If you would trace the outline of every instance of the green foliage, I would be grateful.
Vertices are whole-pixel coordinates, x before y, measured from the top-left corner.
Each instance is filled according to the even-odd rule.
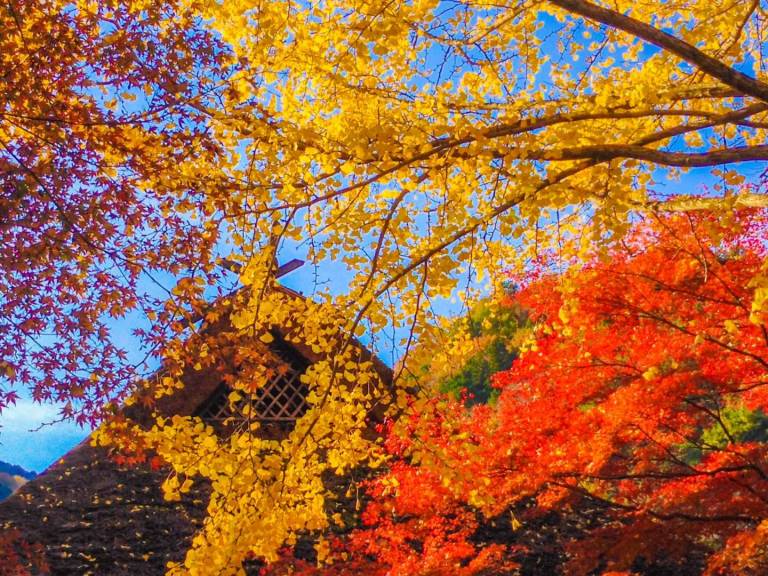
[[[517,355],[517,351],[514,345],[515,336],[527,321],[524,313],[514,306],[495,304],[484,300],[471,310],[467,322],[467,331],[477,344],[479,350],[468,358],[460,370],[447,378],[440,384],[440,391],[451,394],[458,398],[465,397],[467,405],[489,403],[495,400],[497,392],[492,385],[492,376],[497,372],[509,369]]]
[[[703,431],[701,438],[702,446],[722,449],[731,443],[754,442],[768,442],[768,416],[761,410],[750,410],[742,405],[725,407],[720,413],[721,424],[716,424]]]
[[[731,405],[723,408],[718,413],[720,421],[703,430],[697,443],[686,443],[682,448],[683,459],[689,464],[696,464],[700,462],[706,451],[719,450],[724,448],[733,443],[756,442],[768,442],[768,416],[761,409],[751,410],[742,405]]]

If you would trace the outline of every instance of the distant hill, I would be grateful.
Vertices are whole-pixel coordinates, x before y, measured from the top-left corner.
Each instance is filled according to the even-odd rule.
[[[0,461],[0,502],[11,495],[17,489],[28,481],[36,477],[35,473],[26,470],[19,466]]]

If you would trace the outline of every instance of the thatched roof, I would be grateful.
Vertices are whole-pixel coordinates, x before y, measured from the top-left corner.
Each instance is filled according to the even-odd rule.
[[[37,478],[23,486],[16,494],[0,504],[0,528],[17,528],[26,542],[43,544],[51,573],[55,575],[162,575],[167,562],[182,560],[193,534],[201,524],[208,496],[203,484],[184,496],[180,502],[166,502],[159,489],[166,472],[153,471],[146,466],[118,466],[103,449],[90,446],[87,439]]]
[[[208,500],[208,490],[204,482],[200,482],[178,502],[165,502],[160,488],[168,470],[153,470],[147,465],[120,466],[103,448],[92,447],[87,439],[59,461],[0,505],[0,530],[15,529],[29,544],[42,544],[52,575],[163,575],[168,561],[182,561],[193,535],[202,524]],[[222,367],[218,367],[186,373],[184,391],[164,399],[157,408],[164,414],[194,415],[199,413],[222,388]],[[282,348],[281,355],[294,354],[298,365],[305,366],[319,359],[309,349],[284,341],[285,333],[278,330],[274,333]],[[362,360],[372,359],[384,383],[391,381],[391,371],[362,346],[357,344]],[[141,410],[134,407],[125,411],[141,421]]]

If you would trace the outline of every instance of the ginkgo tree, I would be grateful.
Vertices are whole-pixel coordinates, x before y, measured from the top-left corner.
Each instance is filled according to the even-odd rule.
[[[222,446],[198,420],[157,421],[156,427],[129,436],[157,452],[176,470],[167,492],[189,487],[182,478],[203,475],[214,481],[209,520],[180,572],[199,573],[217,565],[222,574],[238,572],[243,559],[253,555],[270,558],[299,531],[326,528],[321,474],[381,462],[381,447],[364,436],[365,412],[374,401],[371,367],[354,359],[353,335],[393,333],[406,358],[395,372],[396,382],[411,371],[406,356],[415,343],[439,331],[436,302],[446,297],[470,298],[479,284],[501,282],[507,268],[519,272],[542,255],[556,254],[556,266],[565,267],[625,232],[633,214],[762,206],[766,196],[754,186],[754,163],[768,159],[765,139],[768,86],[764,80],[765,7],[761,1],[624,2],[596,3],[586,0],[517,0],[504,5],[430,0],[354,2],[179,2],[162,3],[11,3],[4,10],[8,95],[3,112],[3,225],[9,248],[3,256],[3,378],[32,387],[36,398],[70,401],[64,413],[96,413],[136,375],[109,337],[106,318],[140,306],[150,325],[138,334],[151,353],[164,358],[165,377],[146,382],[159,397],[183,386],[183,371],[211,363],[217,346],[198,325],[232,315],[232,334],[243,336],[240,355],[276,325],[301,326],[293,335],[329,357],[308,375],[312,406],[288,439],[267,451],[256,434],[243,434]],[[301,243],[314,266],[341,260],[354,275],[345,291],[303,302],[274,289],[274,256],[291,243]],[[205,287],[218,282],[223,255],[241,267],[243,288],[212,311],[202,303]],[[705,169],[710,190],[659,191],[671,180],[692,169]],[[755,271],[755,316],[763,315],[768,279]],[[158,270],[167,274],[153,277],[168,294],[141,294],[139,278]],[[232,384],[238,390],[257,389],[264,376],[256,372]],[[246,464],[254,475],[267,470],[261,484],[241,481]],[[53,46],[68,57],[53,62],[43,54]],[[210,446],[205,471],[194,453]],[[406,408],[405,394],[394,394],[394,411]],[[297,500],[283,499],[298,477]],[[3,393],[4,405],[15,397],[12,389]],[[236,528],[247,517],[249,530]]]

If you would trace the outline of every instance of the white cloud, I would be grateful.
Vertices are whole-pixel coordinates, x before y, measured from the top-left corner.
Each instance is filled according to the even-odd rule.
[[[0,459],[38,472],[42,471],[72,448],[88,435],[89,429],[84,429],[72,422],[55,422],[59,417],[59,408],[55,405],[36,403],[28,399],[20,399],[15,405],[5,409],[0,416]]]
[[[3,430],[13,429],[16,430],[27,430],[38,426],[43,423],[55,421],[59,415],[59,407],[51,404],[40,404],[31,400],[19,399],[16,404],[5,409],[0,416],[0,425]]]

